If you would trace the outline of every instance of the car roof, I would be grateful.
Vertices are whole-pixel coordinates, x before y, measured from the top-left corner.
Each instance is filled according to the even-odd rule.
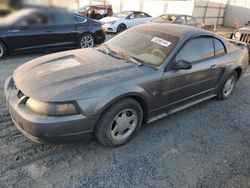
[[[126,11],[122,11],[125,12],[138,13],[146,13],[142,11],[138,11],[128,10]]]
[[[163,15],[170,16],[177,16],[175,17],[183,16],[187,16],[195,18],[193,16],[185,14],[163,14],[160,16],[165,16]]]
[[[215,34],[209,31],[195,27],[183,25],[175,24],[170,24],[154,23],[150,23],[148,24],[144,24],[136,26],[136,27],[151,30],[160,31],[164,33],[174,35],[180,37],[178,38],[183,38],[191,36],[200,34],[201,35],[205,35],[214,36]]]
[[[99,4],[97,5],[87,5],[92,8],[98,7],[96,8],[106,8],[112,6],[109,4]]]

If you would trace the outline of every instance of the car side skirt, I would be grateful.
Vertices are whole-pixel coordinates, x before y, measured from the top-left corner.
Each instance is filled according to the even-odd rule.
[[[176,108],[170,110],[166,112],[160,114],[154,117],[150,118],[147,122],[147,123],[151,123],[158,120],[166,117],[180,111],[190,107],[197,104],[210,99],[216,97],[216,94],[212,94],[212,95],[207,96],[191,102]]]

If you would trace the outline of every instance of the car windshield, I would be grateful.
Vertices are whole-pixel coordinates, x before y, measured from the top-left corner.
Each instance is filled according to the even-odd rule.
[[[132,12],[128,11],[123,12],[114,14],[114,17],[123,18],[124,18],[130,15]]]
[[[118,54],[122,55],[126,54],[126,57],[129,57],[135,59],[141,63],[148,64],[152,66],[157,67],[161,65],[175,47],[179,40],[179,37],[173,35],[158,31],[154,31],[150,29],[140,28],[133,28],[122,33],[113,38],[104,44],[109,47],[109,51],[113,51]]]
[[[161,22],[159,23],[164,22],[174,22],[176,18],[176,16],[172,15],[162,15],[158,17],[157,16],[154,20],[153,18],[153,22]]]

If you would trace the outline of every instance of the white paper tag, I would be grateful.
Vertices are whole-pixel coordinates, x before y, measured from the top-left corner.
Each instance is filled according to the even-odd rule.
[[[166,40],[156,37],[154,37],[151,41],[161,45],[167,47],[172,44],[172,43]]]

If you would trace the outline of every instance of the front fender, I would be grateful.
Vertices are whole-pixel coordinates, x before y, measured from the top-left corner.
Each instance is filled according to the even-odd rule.
[[[101,97],[78,101],[78,103],[81,107],[83,111],[83,113],[87,116],[93,116],[102,114],[109,106],[127,97],[138,97],[143,100],[145,104],[149,110],[153,107],[152,99],[151,96],[146,90],[139,86],[132,86],[125,85],[123,86],[117,87],[107,92]]]

